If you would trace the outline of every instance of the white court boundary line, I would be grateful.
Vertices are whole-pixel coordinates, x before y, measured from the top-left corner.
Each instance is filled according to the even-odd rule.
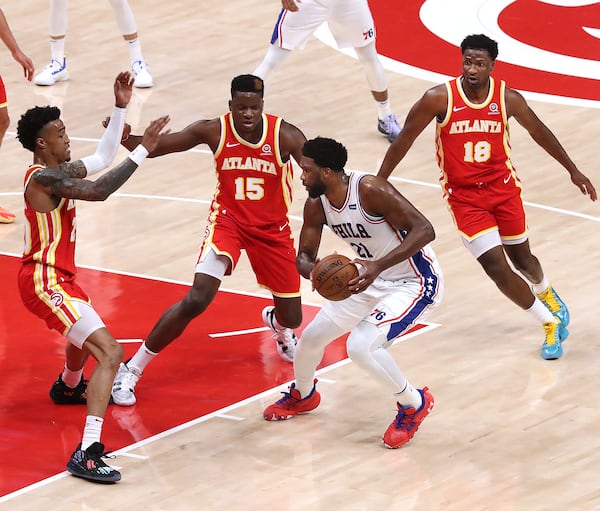
[[[115,192],[111,197],[132,198],[171,201],[186,203],[204,204],[209,205],[212,200],[190,198],[171,196],[154,195],[146,194],[122,193]],[[574,211],[536,203],[524,201],[526,206],[584,219],[596,222],[600,222],[600,216],[594,216]],[[431,188],[440,188],[439,183],[433,183],[425,181],[389,176],[389,180]],[[101,139],[94,138],[76,137],[70,137],[71,140],[97,142]],[[19,196],[23,194],[22,190],[15,192],[0,192],[0,197],[5,196]],[[188,151],[211,155],[211,150],[194,148]],[[293,215],[289,215],[290,220],[302,222],[302,217]],[[16,135],[15,131],[6,133]],[[131,275],[143,278],[143,275]],[[99,268],[89,268],[93,270]],[[110,272],[111,270],[104,270]]]
[[[207,421],[213,418],[220,418],[232,420],[240,420],[233,416],[229,415],[228,412],[242,407],[268,396],[281,389],[285,389],[291,384],[293,379],[282,384],[228,406],[179,425],[113,452],[111,454],[132,457],[138,457],[127,453],[133,450],[162,439]],[[0,504],[38,489],[70,475],[67,471],[60,473],[42,480],[0,497]],[[113,270],[87,265],[78,265],[79,268],[91,269],[104,272],[162,282],[186,285],[191,285],[190,283],[157,277]],[[442,326],[436,323],[420,322],[424,326],[416,331],[404,335],[394,341],[393,345],[395,345]],[[347,358],[336,363],[316,371],[316,375],[324,374],[332,370],[349,364],[351,360]],[[265,295],[222,289],[218,290],[232,293],[265,298]],[[18,254],[0,251],[0,255],[19,258]],[[307,305],[320,306],[304,302]]]
[[[185,203],[210,204],[212,200],[167,196],[142,194],[114,193],[110,197],[148,199],[155,200],[172,201]],[[595,216],[582,213],[575,211],[523,200],[524,205],[534,208],[548,211],[560,214],[579,218],[596,222],[600,222],[600,216]],[[431,188],[439,188],[439,184],[417,180],[391,176],[389,180]],[[22,191],[18,192],[0,192],[0,197],[22,195]],[[295,215],[289,215],[290,220],[301,222],[303,217]],[[144,277],[143,275],[132,274],[133,276]],[[90,267],[90,269],[99,269],[95,268]]]

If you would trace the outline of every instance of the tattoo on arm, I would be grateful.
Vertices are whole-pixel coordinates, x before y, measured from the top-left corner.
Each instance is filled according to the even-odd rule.
[[[77,160],[73,162],[68,162],[60,164],[59,167],[64,173],[70,177],[77,178],[85,178],[87,175],[87,170],[85,166],[81,160]]]
[[[89,201],[101,201],[105,200],[122,185],[124,184],[137,168],[137,164],[127,157],[125,160],[95,181],[68,176],[62,172],[54,169],[42,169],[34,174],[34,178],[37,183],[49,188],[52,194],[59,197],[71,198]]]

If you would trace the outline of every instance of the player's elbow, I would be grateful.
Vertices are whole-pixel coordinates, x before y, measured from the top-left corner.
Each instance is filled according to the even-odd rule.
[[[433,226],[429,221],[425,221],[427,222],[424,222],[421,228],[423,239],[424,237],[425,243],[426,244],[428,244],[435,240],[436,236],[436,234]]]

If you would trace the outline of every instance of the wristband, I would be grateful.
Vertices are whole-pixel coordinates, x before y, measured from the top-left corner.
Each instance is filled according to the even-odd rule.
[[[131,151],[128,157],[135,163],[140,166],[149,153],[145,147],[140,143],[135,149]]]

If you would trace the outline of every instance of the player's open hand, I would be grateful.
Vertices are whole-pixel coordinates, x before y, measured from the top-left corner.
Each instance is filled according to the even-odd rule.
[[[585,175],[578,171],[572,173],[571,178],[572,182],[579,188],[584,195],[588,195],[592,201],[597,201],[597,194],[595,188],[589,179]]]
[[[32,60],[19,49],[13,53],[14,59],[22,66],[25,78],[29,81],[31,81],[34,75],[35,69]]]
[[[170,116],[166,115],[152,121],[148,126],[144,132],[141,143],[146,149],[149,153],[153,151],[156,147],[158,143],[161,136],[170,133],[170,129],[168,130],[162,131],[167,124],[170,120]]]
[[[123,71],[118,74],[114,83],[115,105],[124,109],[129,104],[132,94],[134,79],[130,71]]]

